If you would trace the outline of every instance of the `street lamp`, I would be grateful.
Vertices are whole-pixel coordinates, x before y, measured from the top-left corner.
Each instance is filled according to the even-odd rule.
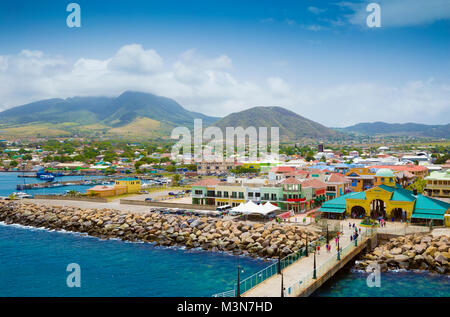
[[[326,238],[327,246],[329,243],[329,233],[328,228],[328,224],[327,222],[326,233]]]
[[[316,279],[317,278],[316,273],[316,256],[317,242],[316,245],[314,252],[314,264],[313,275],[313,279]]]
[[[237,297],[240,297],[240,267],[238,264],[237,269]]]
[[[284,278],[282,272],[281,275],[281,297],[284,297]]]
[[[337,240],[338,238],[337,243],[337,250],[338,248],[337,253],[337,259],[339,262],[340,258],[340,248],[339,244],[340,238],[339,232],[337,232]]]
[[[306,235],[306,243],[305,256],[308,257],[308,235]]]

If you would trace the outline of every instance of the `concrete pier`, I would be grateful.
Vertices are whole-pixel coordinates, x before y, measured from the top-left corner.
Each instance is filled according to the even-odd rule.
[[[376,235],[363,227],[356,247],[349,237],[354,233],[353,229],[344,226],[344,232],[340,237],[339,244],[341,251],[339,262],[337,259],[337,248],[335,240],[330,241],[331,247],[331,251],[327,252],[324,246],[321,247],[320,254],[316,253],[316,279],[313,278],[314,266],[314,254],[312,253],[307,257],[300,260],[284,269],[281,274],[275,275],[241,295],[247,297],[281,297],[281,286],[283,281],[284,297],[300,297],[309,296],[358,254],[367,247],[371,249],[376,246]]]

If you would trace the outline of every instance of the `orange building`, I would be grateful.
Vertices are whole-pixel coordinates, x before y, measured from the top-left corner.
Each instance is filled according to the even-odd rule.
[[[370,168],[382,169],[386,168],[391,170],[395,172],[404,172],[406,171],[410,173],[419,178],[423,178],[427,176],[428,176],[428,169],[424,166],[410,164],[408,165],[382,165],[370,166]]]

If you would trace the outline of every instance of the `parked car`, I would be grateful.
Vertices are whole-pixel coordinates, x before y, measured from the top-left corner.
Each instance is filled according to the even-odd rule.
[[[152,198],[145,198],[145,201],[152,201]]]
[[[172,196],[177,195],[173,192],[169,192],[168,195]]]

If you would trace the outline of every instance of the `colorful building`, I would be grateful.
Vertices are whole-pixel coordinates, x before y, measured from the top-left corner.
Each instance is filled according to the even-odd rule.
[[[426,183],[425,191],[429,196],[436,197],[443,197],[450,198],[450,169],[442,172],[438,171],[432,172],[429,176],[425,177]]]
[[[374,186],[374,179],[375,173],[370,170],[369,168],[361,167],[359,168],[351,168],[346,175],[347,178],[351,181],[350,186],[351,190],[354,192],[360,192],[370,188]]]
[[[422,178],[426,177],[428,174],[428,169],[424,166],[410,164],[406,165],[380,165],[370,166],[370,168],[381,169],[389,169],[395,172],[402,172],[406,171],[414,175],[415,177]]]
[[[226,183],[222,184],[217,184],[212,192],[215,198],[215,205],[218,206],[229,205],[233,207],[237,206],[241,203],[246,203],[246,196],[245,198],[246,191],[246,187],[241,184],[233,184]]]
[[[241,203],[245,203],[249,201],[256,203],[264,203],[268,202],[279,207],[283,210],[292,210],[295,212],[300,212],[309,208],[317,199],[312,186],[306,187],[299,181],[294,178],[289,178],[281,183],[254,184],[230,183],[220,182],[216,179],[204,180],[196,183],[192,185],[192,204],[205,205],[213,205],[218,206],[229,205],[233,207],[237,206]],[[317,180],[313,180],[321,183],[318,193],[321,197],[325,197],[325,185]]]
[[[302,183],[296,179],[292,177],[293,178],[288,178],[281,183],[282,187],[283,202],[282,202],[280,207],[284,210],[291,210],[295,212],[299,212],[305,209],[304,204],[306,201],[305,195],[303,194],[302,187]]]
[[[215,205],[214,188],[220,181],[217,179],[205,179],[193,184],[192,185],[192,190],[191,194],[192,200],[192,204],[201,205]],[[207,196],[209,191],[209,197]]]
[[[125,194],[127,193],[127,188],[124,186],[112,186],[98,185],[91,188],[87,189],[87,194],[90,195],[98,197],[104,197],[115,196]]]
[[[353,192],[326,202],[321,206],[320,210],[326,217],[342,219],[344,215],[355,218],[371,217],[375,219],[381,217],[391,220],[408,220],[412,222],[428,223],[432,220],[434,224],[443,224],[450,226],[449,216],[450,210],[450,204],[436,199],[430,198],[412,191],[404,189],[399,185],[395,183],[395,177],[391,170],[380,169],[375,176],[378,185],[372,188],[362,192]]]
[[[126,193],[136,193],[140,191],[141,189],[141,180],[140,180],[136,178],[123,178],[115,181],[114,187],[118,186],[119,187],[125,187],[126,189]]]

